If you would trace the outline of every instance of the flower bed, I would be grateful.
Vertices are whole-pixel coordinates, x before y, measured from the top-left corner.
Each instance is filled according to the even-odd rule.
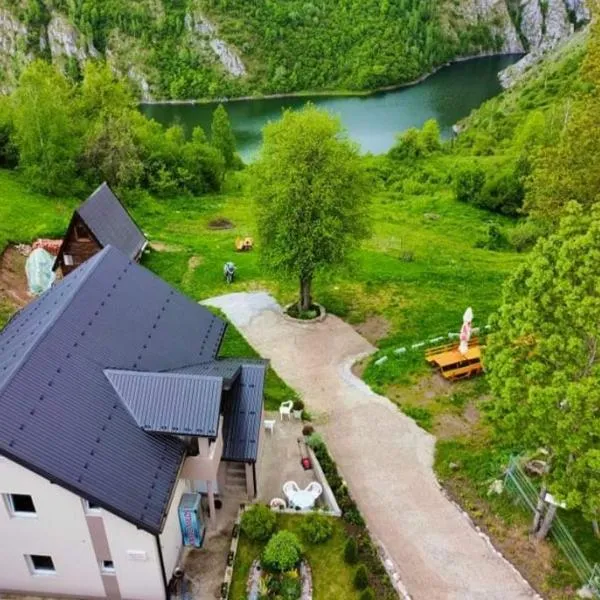
[[[374,590],[376,598],[386,600],[399,597],[383,564],[378,550],[371,538],[364,520],[345,483],[338,472],[336,463],[330,455],[324,442],[318,434],[314,434],[307,440],[317,458],[342,512],[342,518],[347,534],[356,540],[358,553],[357,560],[366,566],[368,574],[369,586]]]

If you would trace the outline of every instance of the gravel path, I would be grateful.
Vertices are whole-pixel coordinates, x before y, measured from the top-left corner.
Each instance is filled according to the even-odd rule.
[[[373,353],[375,349],[349,325],[331,315],[319,324],[297,324],[285,319],[273,298],[265,293],[238,293],[210,299],[206,303],[221,308],[261,355],[270,359],[277,373],[300,393],[311,411],[326,415],[325,424],[319,427],[372,532],[382,543],[393,560],[408,592],[416,600],[468,599],[487,600],[506,600],[532,598],[537,596],[512,566],[495,552],[487,540],[476,531],[466,516],[443,495],[432,469],[435,438],[420,428],[385,398],[375,394],[351,373],[350,368],[357,356]]]

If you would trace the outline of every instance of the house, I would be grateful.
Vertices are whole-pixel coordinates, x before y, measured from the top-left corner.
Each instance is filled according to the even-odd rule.
[[[248,496],[255,496],[266,361],[254,359],[217,359],[227,324],[109,245],[14,316],[0,334],[0,569],[0,592],[65,597],[152,600],[164,599],[183,546],[178,510],[184,494],[201,492],[211,522],[216,494],[222,494],[229,464],[244,474]]]
[[[68,274],[109,244],[118,249],[132,260],[138,261],[147,244],[146,238],[109,186],[105,181],[74,212],[64,237],[54,265],[54,270],[60,268],[64,276]]]

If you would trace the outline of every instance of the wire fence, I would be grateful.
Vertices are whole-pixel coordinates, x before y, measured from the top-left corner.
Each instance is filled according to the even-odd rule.
[[[596,598],[600,598],[600,564],[592,565],[587,559],[572,536],[568,528],[560,517],[556,514],[550,530],[550,536],[569,561],[583,585],[587,587]],[[505,482],[505,488],[517,498],[527,508],[535,514],[539,492],[520,464],[518,458],[513,457],[506,473]]]

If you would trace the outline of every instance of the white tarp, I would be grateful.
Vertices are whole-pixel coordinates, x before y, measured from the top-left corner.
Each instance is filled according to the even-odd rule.
[[[48,290],[55,280],[55,274],[52,269],[55,259],[49,252],[41,248],[37,248],[31,252],[26,261],[25,268],[27,276],[29,292],[33,295],[39,295]]]

